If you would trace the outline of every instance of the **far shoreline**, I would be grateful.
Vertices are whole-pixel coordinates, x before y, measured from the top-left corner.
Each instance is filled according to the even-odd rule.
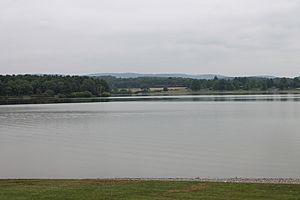
[[[228,91],[192,92],[181,94],[155,93],[151,93],[135,95],[123,95],[115,94],[109,97],[101,97],[63,98],[56,97],[34,96],[28,96],[0,97],[0,105],[8,105],[31,104],[47,104],[70,103],[81,103],[104,102],[117,102],[140,101],[178,101],[183,99],[187,100],[191,97],[190,101],[229,101],[242,100],[255,101],[260,100],[271,101],[275,100],[271,98],[259,99],[246,99],[234,98],[225,100],[226,96],[230,96],[230,95],[238,97],[248,97],[252,95],[258,95],[262,97],[286,95],[300,95],[300,90],[294,90],[292,91],[278,91],[274,92],[268,91]],[[276,101],[280,100],[287,101],[288,99],[283,98],[281,99],[277,99]],[[294,99],[294,101],[300,100],[300,96],[299,99]],[[202,97],[207,97],[206,99]]]

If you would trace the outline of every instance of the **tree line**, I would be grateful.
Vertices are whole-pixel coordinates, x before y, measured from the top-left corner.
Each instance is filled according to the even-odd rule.
[[[94,78],[86,76],[73,76],[51,75],[0,75],[0,96],[22,96],[26,95],[33,96],[54,96],[56,95],[60,97],[80,97],[103,96],[109,96],[109,87],[106,81],[102,79],[98,78]]]
[[[221,91],[226,91],[243,90],[247,91],[254,90],[252,91],[259,90],[263,91],[272,90],[290,90],[300,88],[300,78],[271,78],[273,79],[268,78],[246,77],[235,77],[237,78],[229,79],[221,79],[215,78],[212,80],[193,80],[189,86],[190,90],[198,91],[202,89],[207,89]]]
[[[122,88],[146,88],[163,87],[161,88],[170,87],[186,87],[193,91],[207,90],[218,91],[230,91],[243,90],[248,91],[252,90],[254,91],[261,90],[259,91],[278,90],[291,90],[300,88],[300,77],[294,78],[270,78],[248,77],[240,77],[224,79],[218,79],[216,76],[213,80],[197,79],[184,78],[168,77],[170,78],[162,77],[150,77],[128,78],[118,78],[110,76],[100,77],[105,80],[106,80],[110,87],[113,91]]]
[[[100,77],[76,76],[48,75],[0,75],[0,96],[22,96],[26,95],[33,96],[47,96],[70,97],[81,97],[104,96],[109,96],[110,92],[119,93],[120,89],[129,88],[139,88],[143,89],[159,87],[161,88],[176,87],[186,87],[193,91],[209,90],[214,91],[234,91],[239,90],[250,91],[289,90],[300,89],[300,77],[294,78],[274,78],[242,77],[223,79],[219,79],[216,77],[211,80],[169,77],[150,77],[128,78],[118,78],[110,76]]]

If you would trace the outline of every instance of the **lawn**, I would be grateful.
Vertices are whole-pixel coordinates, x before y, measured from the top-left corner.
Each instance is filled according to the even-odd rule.
[[[113,200],[118,199],[124,199],[129,200],[138,199],[142,200],[155,199],[159,200],[184,199],[230,200],[237,200],[241,199],[250,200],[270,199],[281,200],[293,200],[300,199],[300,185],[260,184],[232,183],[194,182],[196,181],[149,181],[135,180],[137,181],[125,180],[0,180],[0,200],[48,200],[52,199],[59,200],[81,200],[86,199],[90,200],[107,199]]]

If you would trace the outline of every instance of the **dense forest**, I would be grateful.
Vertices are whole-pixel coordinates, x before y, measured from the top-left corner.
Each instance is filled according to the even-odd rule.
[[[296,78],[269,78],[247,77],[240,77],[224,79],[219,79],[216,77],[211,80],[201,80],[185,78],[178,78],[150,77],[128,78],[116,78],[111,76],[101,77],[101,78],[107,81],[108,84],[113,91],[122,88],[142,88],[165,87],[186,87],[193,91],[207,90],[218,91],[234,91],[239,90],[252,91],[283,90],[292,90],[300,88],[300,77]]]
[[[275,78],[271,79],[267,78],[247,77],[235,77],[237,78],[229,79],[218,79],[216,78],[212,80],[195,80],[191,81],[191,83],[188,87],[193,90],[196,91],[203,89],[206,89],[222,91],[243,90],[249,91],[250,90],[259,90],[263,91],[272,90],[290,90],[300,88],[300,78],[296,78],[292,79],[288,78]]]
[[[105,80],[98,78],[94,78],[86,76],[72,76],[50,75],[0,75],[0,96],[22,96],[26,95],[33,96],[47,96],[70,97],[80,97],[103,96],[109,96],[109,89],[108,85]]]

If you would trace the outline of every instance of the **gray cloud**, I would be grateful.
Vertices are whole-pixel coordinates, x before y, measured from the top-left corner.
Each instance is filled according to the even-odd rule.
[[[148,72],[152,73],[167,72],[202,73],[218,73],[228,75],[244,75],[267,74],[286,76],[294,76],[299,75],[300,69],[300,0],[197,0],[25,0],[0,0],[0,73],[56,73],[79,74],[97,72]]]

